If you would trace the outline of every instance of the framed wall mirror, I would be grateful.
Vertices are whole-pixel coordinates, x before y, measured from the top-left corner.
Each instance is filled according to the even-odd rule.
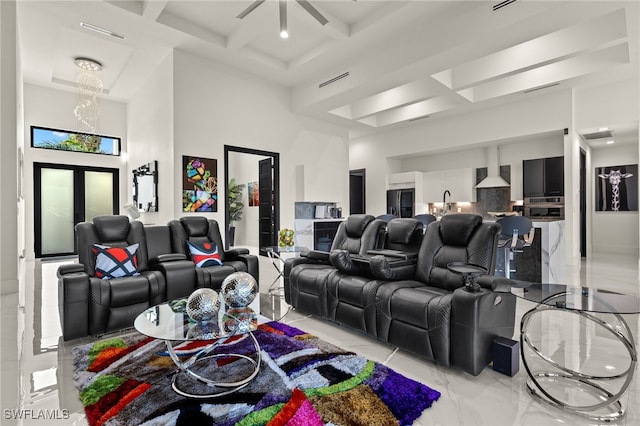
[[[157,183],[158,171],[157,160],[143,165],[132,171],[133,175],[133,202],[140,212],[157,212],[158,210]]]

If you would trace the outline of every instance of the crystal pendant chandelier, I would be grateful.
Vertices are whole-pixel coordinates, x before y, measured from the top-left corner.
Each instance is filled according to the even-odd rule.
[[[74,62],[78,69],[77,79],[78,95],[78,101],[74,113],[78,120],[78,130],[84,133],[95,134],[98,129],[98,125],[100,114],[100,109],[99,98],[103,91],[103,82],[101,76],[102,64],[92,59],[80,57],[74,59]]]

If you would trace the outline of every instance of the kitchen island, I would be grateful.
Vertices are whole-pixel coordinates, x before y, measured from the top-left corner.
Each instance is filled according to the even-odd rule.
[[[510,274],[512,279],[525,281],[557,284],[563,282],[565,267],[565,221],[561,219],[531,221],[536,233],[531,247],[525,247],[521,253],[514,253],[511,262],[511,270],[517,271]],[[496,275],[504,277],[504,249],[499,249],[496,261]]]

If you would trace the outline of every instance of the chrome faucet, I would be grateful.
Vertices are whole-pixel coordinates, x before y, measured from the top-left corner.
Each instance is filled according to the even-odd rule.
[[[448,211],[452,210],[451,209],[451,201],[450,203],[451,198],[451,194],[449,190],[445,190],[443,194],[443,204],[442,211],[443,215]],[[446,199],[447,193],[449,196],[449,203],[446,203]]]

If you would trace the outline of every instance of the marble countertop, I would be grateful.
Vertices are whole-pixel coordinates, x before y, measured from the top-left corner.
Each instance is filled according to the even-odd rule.
[[[342,221],[346,219],[347,218],[296,218],[295,221],[301,220],[313,222],[333,221]]]
[[[540,218],[536,219],[535,218],[531,218],[532,223],[542,223],[555,222],[564,221],[565,219],[554,218],[544,219]],[[483,216],[483,222],[496,222],[496,221],[501,218],[497,218],[489,216]]]

